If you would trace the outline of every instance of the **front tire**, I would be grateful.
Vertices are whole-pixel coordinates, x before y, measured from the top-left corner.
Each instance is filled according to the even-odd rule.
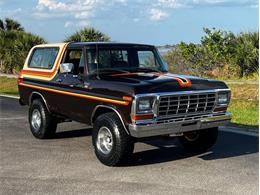
[[[132,137],[127,134],[121,122],[116,113],[110,112],[112,113],[106,113],[101,115],[95,120],[93,130],[92,137],[92,141],[95,151],[95,153],[100,162],[108,166],[115,166],[125,162],[127,158],[129,158],[132,153],[134,149],[134,143]]]
[[[193,151],[205,151],[212,147],[215,143],[217,139],[218,135],[218,127],[214,127],[214,128],[205,129],[197,131],[188,132],[184,133],[184,135],[179,137],[179,140],[185,149]]]
[[[51,115],[48,111],[45,105],[42,101],[41,99],[35,99],[31,104],[29,110],[29,119],[30,129],[32,133],[36,138],[41,139],[49,138],[53,136],[55,134],[57,126],[57,122],[56,118]]]

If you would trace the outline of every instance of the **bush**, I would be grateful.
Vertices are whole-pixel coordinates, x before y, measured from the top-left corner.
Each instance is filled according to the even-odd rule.
[[[250,76],[258,72],[259,68],[258,69],[259,58],[258,60],[259,44],[258,46],[259,37],[258,32],[249,32],[236,35],[231,32],[213,29],[211,30],[206,28],[204,29],[205,35],[201,39],[201,44],[192,44],[194,43],[187,44],[183,42],[177,45],[168,53],[163,57],[170,66],[170,70],[178,71],[176,73],[192,74],[198,76],[221,77],[228,78]]]

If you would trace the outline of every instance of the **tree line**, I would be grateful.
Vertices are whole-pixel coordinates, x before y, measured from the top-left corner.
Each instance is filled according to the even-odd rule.
[[[170,71],[185,74],[190,74],[198,76],[218,77],[229,78],[234,78],[249,77],[255,74],[258,75],[259,67],[259,32],[244,32],[237,34],[235,34],[229,31],[218,30],[214,28],[212,29],[204,28],[204,33],[199,44],[187,43],[182,42],[172,47],[172,48],[164,57],[165,61],[169,64]]]
[[[259,68],[259,32],[244,32],[237,34],[227,31],[204,28],[204,33],[199,44],[181,42],[176,45],[172,45],[170,51],[163,55],[164,60],[168,63],[170,71],[175,73],[188,74],[199,76],[218,77],[228,78],[229,77],[240,77],[249,76],[254,74],[258,74]],[[26,31],[19,22],[9,18],[3,19],[5,20],[0,19],[0,71],[6,73],[16,73],[22,68],[24,61],[30,49],[37,44],[47,43],[45,39],[39,36]],[[84,28],[63,39],[64,42],[75,41],[109,41],[112,39],[105,34],[93,28]]]
[[[29,32],[26,32],[19,22],[9,18],[5,18],[4,20],[0,19],[0,72],[5,73],[18,73],[22,68],[27,55],[31,48],[36,45],[46,43],[48,42],[45,39],[37,35],[33,34]],[[110,37],[99,31],[93,28],[85,28],[80,30],[65,38],[63,42],[78,41],[109,41]]]

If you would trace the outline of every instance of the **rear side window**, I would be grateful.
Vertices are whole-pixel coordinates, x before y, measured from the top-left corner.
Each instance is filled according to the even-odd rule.
[[[55,60],[59,51],[59,48],[36,48],[34,50],[29,63],[29,67],[33,68],[50,69],[53,67]]]

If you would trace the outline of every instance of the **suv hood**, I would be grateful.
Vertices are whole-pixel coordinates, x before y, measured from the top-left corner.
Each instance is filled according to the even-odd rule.
[[[215,80],[201,78],[192,76],[172,74],[168,73],[123,73],[121,74],[102,75],[101,79],[104,80],[118,82],[125,85],[134,87],[135,94],[146,93],[170,92],[177,91],[203,90],[218,89],[223,89],[228,88],[224,82]]]

